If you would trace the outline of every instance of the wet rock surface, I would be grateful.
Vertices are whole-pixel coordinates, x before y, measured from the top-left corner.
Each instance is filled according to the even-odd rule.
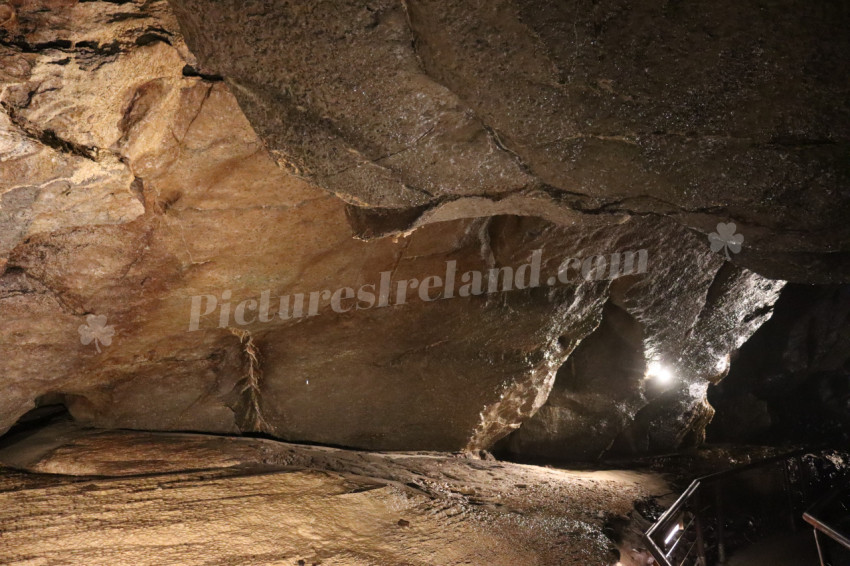
[[[657,291],[674,280],[669,271],[657,270],[643,281],[645,292],[632,289],[620,294],[616,281],[600,324],[578,347],[559,370],[547,404],[499,447],[515,456],[575,460],[589,460],[668,451],[701,444],[705,439],[704,429],[715,413],[706,398],[707,389],[726,375],[729,367],[729,354],[741,346],[771,315],[771,307],[783,285],[726,263],[715,272],[713,281],[679,279],[673,292],[677,298],[661,296]],[[657,363],[669,381],[659,380],[647,367]],[[690,289],[677,287],[692,284]]]
[[[307,564],[610,564],[617,561],[617,549],[602,532],[613,516],[626,522],[636,500],[665,494],[670,490],[656,474],[634,471],[584,472],[527,466],[431,453],[378,454],[288,444],[257,439],[212,437],[199,435],[87,430],[60,423],[0,448],[0,462],[40,473],[0,472],[0,528],[4,536],[0,557],[7,564],[23,564],[34,556],[57,562],[160,564],[295,564],[302,559]]]

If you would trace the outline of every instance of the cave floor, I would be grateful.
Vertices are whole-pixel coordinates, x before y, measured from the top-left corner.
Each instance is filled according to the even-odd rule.
[[[435,453],[374,453],[284,443],[267,440],[190,434],[91,430],[62,422],[5,442],[0,453],[0,564],[174,565],[277,564],[368,565],[589,565],[617,563],[614,544],[604,534],[614,517],[628,517],[636,500],[669,494],[670,489],[660,475],[638,471],[574,471]],[[623,564],[631,563],[636,527],[621,545]]]

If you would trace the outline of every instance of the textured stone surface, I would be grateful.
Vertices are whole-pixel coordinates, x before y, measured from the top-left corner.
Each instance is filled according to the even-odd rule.
[[[453,449],[484,447],[532,413],[543,401],[555,369],[566,353],[557,338],[564,333],[574,343],[590,329],[598,299],[572,303],[589,292],[564,289],[554,295],[523,293],[505,298],[515,309],[484,297],[336,315],[323,303],[320,317],[248,327],[259,350],[264,374],[261,406],[247,406],[242,390],[246,356],[239,339],[207,319],[201,331],[188,333],[190,295],[232,293],[234,303],[269,290],[275,295],[374,282],[382,271],[394,272],[394,280],[444,273],[446,259],[484,268],[492,262],[486,225],[460,221],[402,238],[365,243],[352,238],[343,203],[279,170],[269,159],[224,85],[184,74],[180,49],[163,40],[139,41],[147,32],[142,25],[119,37],[113,51],[91,62],[105,74],[59,82],[50,95],[57,110],[43,119],[67,125],[60,136],[99,155],[107,150],[131,172],[146,214],[120,226],[74,215],[83,226],[49,226],[14,243],[3,278],[3,396],[2,429],[7,427],[40,398],[59,399],[81,420],[109,426],[230,432],[257,429],[248,416],[254,408],[270,423],[264,430],[286,438],[382,448],[423,447]],[[116,335],[101,353],[81,343],[77,330],[90,312],[106,316]],[[36,123],[39,117],[22,94],[3,107]],[[95,138],[85,121],[72,120],[67,108],[72,102],[80,115],[99,116],[105,133]],[[524,260],[532,248],[510,238],[495,252]],[[80,18],[93,16],[92,7],[78,4],[63,8],[69,28]],[[88,48],[73,44],[63,52],[71,61],[59,68],[76,69]],[[15,168],[30,157],[3,161],[10,180],[27,181]],[[8,84],[5,95],[39,89],[35,81]],[[119,93],[111,81],[126,74],[125,67],[143,75],[127,77],[127,87]],[[103,108],[103,94],[117,92],[125,102]],[[132,63],[152,50],[159,64],[138,66]],[[38,63],[53,56],[51,48],[45,53],[18,53]],[[136,15],[134,22],[150,16],[137,5],[129,5]],[[514,310],[527,311],[521,322],[510,324]],[[179,34],[172,27],[166,38],[179,45]],[[26,214],[26,203],[6,211]],[[111,5],[101,19],[115,19]]]
[[[629,289],[615,281],[599,327],[582,342],[559,371],[547,404],[502,444],[502,448],[519,457],[590,460],[672,450],[684,446],[695,446],[705,440],[704,429],[715,413],[705,397],[710,384],[719,382],[729,370],[729,354],[741,346],[771,315],[771,307],[783,285],[726,263],[716,270],[704,270],[686,277],[673,275],[688,268],[675,264],[676,250],[666,258],[670,263],[655,266],[641,283]],[[647,378],[648,363],[657,363],[672,375],[670,384]],[[706,274],[714,274],[711,281],[706,281]],[[688,257],[684,248],[680,257]]]
[[[528,466],[433,453],[378,454],[287,444],[265,440],[195,435],[86,430],[64,425],[44,429],[0,449],[0,463],[65,476],[21,475],[0,467],[0,528],[4,532],[0,558],[4,564],[22,564],[33,557],[55,562],[97,564],[298,564],[408,564],[583,565],[617,563],[617,551],[606,535],[615,521],[626,525],[636,500],[668,493],[670,488],[657,474],[640,471],[585,472]],[[645,564],[647,555],[638,542],[620,548],[623,564]]]
[[[277,166],[239,107],[265,87],[199,64],[187,51],[168,5],[161,2],[15,2],[0,41],[6,60],[2,80],[2,204],[0,226],[0,430],[5,430],[36,404],[64,402],[77,420],[104,427],[221,432],[263,432],[283,439],[378,449],[486,450],[535,414],[546,401],[560,366],[588,334],[604,346],[593,356],[620,357],[620,343],[605,347],[609,313],[622,311],[630,328],[629,368],[596,381],[590,368],[579,381],[591,381],[581,430],[593,430],[593,419],[614,419],[591,453],[615,440],[627,451],[670,450],[699,439],[711,412],[705,401],[705,387],[723,373],[716,367],[765,317],[777,286],[711,252],[707,238],[661,215],[665,208],[633,214],[587,207],[585,199],[538,184],[471,107],[424,75],[412,49],[403,6],[373,6],[382,46],[370,60],[320,50],[320,37],[302,37],[314,50],[262,48],[265,37],[215,31],[222,44],[250,39],[269,59],[248,52],[234,59],[248,71],[263,63],[289,73],[274,57],[311,58],[316,77],[325,77],[329,89],[308,88],[317,105],[274,114],[276,122],[253,124],[263,136],[291,134],[324,170]],[[269,291],[275,313],[279,296],[379,283],[380,273],[390,273],[392,282],[445,274],[447,261],[457,261],[458,271],[513,267],[528,262],[534,250],[542,250],[542,286],[427,303],[412,292],[408,303],[339,313],[323,298],[314,317],[237,324],[236,306]],[[547,285],[564,258],[587,258],[646,249],[647,273],[599,280]],[[655,357],[676,368],[678,386],[646,395],[636,378]],[[194,332],[189,324],[193,296],[209,295],[224,303],[229,292],[229,319],[219,325],[220,309],[202,319]],[[342,75],[374,63],[374,86],[390,98],[363,103],[364,92]],[[104,317],[114,334],[107,341],[81,342],[80,326],[91,328],[93,317]],[[210,31],[225,19],[227,3],[204,9]],[[348,103],[360,107],[348,132],[336,128]],[[392,164],[402,177],[384,176],[385,166],[360,168],[364,156]],[[304,31],[327,6],[303,7]],[[332,178],[372,193],[356,195],[328,185]],[[246,3],[243,14],[252,23],[269,14]],[[344,37],[348,28],[329,19],[326,35]],[[362,10],[346,4],[339,10],[361,24]],[[347,147],[351,136],[364,139],[360,158]],[[626,385],[605,401],[606,383]],[[431,116],[433,132],[418,131],[424,116]],[[202,62],[214,56],[199,45]],[[605,413],[616,398],[616,416]],[[395,112],[407,107],[407,122]]]
[[[227,0],[211,6],[202,0],[172,0],[191,49],[207,69],[224,76],[251,121],[280,164],[356,205],[405,209],[442,204],[473,196],[495,201],[535,189],[551,197],[533,202],[538,210],[564,207],[604,216],[624,213],[665,215],[707,235],[719,222],[735,220],[748,242],[737,261],[769,277],[807,281],[838,281],[848,279],[848,210],[850,115],[847,63],[850,58],[850,15],[840,2],[826,2],[813,11],[804,0],[789,0],[765,6],[729,0],[680,4],[608,0],[587,6],[578,1],[500,0],[485,3],[449,0],[320,1],[311,3]]]
[[[4,58],[0,74],[0,206],[0,257],[6,256],[15,245],[32,234],[94,224],[120,224],[130,222],[145,213],[139,198],[138,180],[119,147],[127,130],[123,114],[133,96],[144,87],[175,95],[182,81],[183,59],[178,51],[185,48],[178,39],[176,48],[168,44],[174,36],[162,27],[176,27],[165,2],[152,2],[144,13],[117,4],[25,1],[2,5],[11,16],[0,24],[0,52]]]

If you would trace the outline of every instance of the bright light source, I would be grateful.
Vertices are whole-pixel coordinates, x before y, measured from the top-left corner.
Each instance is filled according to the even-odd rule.
[[[655,381],[660,384],[665,385],[669,384],[675,379],[671,371],[659,362],[654,360],[649,362],[646,373],[646,379],[650,379]]]
[[[669,544],[673,539],[677,533],[682,529],[681,525],[677,523],[671,530],[668,534],[664,541],[665,546]]]

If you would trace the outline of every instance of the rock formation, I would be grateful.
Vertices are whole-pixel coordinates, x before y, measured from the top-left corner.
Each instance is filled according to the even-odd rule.
[[[290,2],[225,0],[212,6],[202,0],[172,0],[192,51],[207,70],[224,76],[250,120],[280,165],[313,181],[355,205],[400,210],[440,206],[473,197],[496,202],[510,198],[539,215],[553,217],[562,208],[608,218],[624,215],[664,215],[706,235],[731,218],[748,238],[738,262],[768,277],[812,283],[847,279],[848,210],[850,109],[846,64],[850,51],[850,16],[841,2],[827,2],[814,9],[804,0],[788,0],[766,6],[727,0],[689,4],[605,0],[591,5],[580,1],[500,0],[485,3],[459,0],[405,0]]]
[[[608,1],[594,9],[543,2],[251,2],[21,0],[0,6],[0,104],[0,432],[37,404],[64,403],[78,422],[111,428],[269,434],[277,438],[371,449],[482,450],[522,427],[505,445],[520,455],[591,458],[601,454],[669,450],[700,440],[712,413],[705,391],[726,373],[729,357],[768,317],[783,280],[834,281],[847,279],[847,119],[847,85],[833,67],[847,49],[845,13],[829,6],[805,16],[835,42],[814,42],[808,25],[793,44],[784,41],[783,26],[797,26],[803,2],[788,2],[774,29],[738,25],[755,10],[730,2],[661,9]],[[465,272],[484,273],[484,293],[431,300],[425,280],[446,275],[456,265],[459,288]],[[747,239],[740,255],[712,251],[707,235],[731,220]],[[667,386],[644,379],[650,364],[660,364],[677,378]],[[401,281],[409,281],[408,301],[378,297],[384,276],[395,294]],[[541,283],[535,287],[517,273],[540,257]],[[373,301],[335,290],[372,285]],[[498,292],[486,292],[491,269],[502,279]],[[605,271],[581,268],[599,255],[606,259]],[[294,316],[298,293],[303,294],[305,316]],[[293,301],[283,317],[281,296]]]
[[[671,488],[658,474],[632,471],[571,471],[457,457],[441,453],[369,453],[252,439],[190,434],[83,430],[68,424],[54,424],[0,451],[0,462],[56,475],[0,474],[0,525],[4,525],[0,562],[17,566],[35,558],[60,563],[111,564],[122,561],[148,565],[178,562],[187,565],[222,563],[338,565],[403,564],[411,566],[490,564],[495,566],[577,564],[646,563],[648,554],[628,532],[616,547],[609,538],[617,525],[628,524],[634,501],[667,494]]]

